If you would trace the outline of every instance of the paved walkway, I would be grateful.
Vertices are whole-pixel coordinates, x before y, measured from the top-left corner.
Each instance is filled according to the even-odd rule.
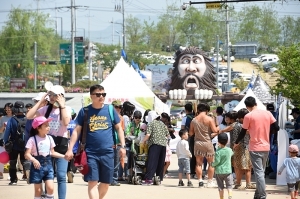
[[[107,196],[106,194],[106,199],[113,199],[118,198],[127,199],[150,199],[154,198],[159,199],[182,199],[186,198],[193,199],[205,198],[212,199],[219,199],[217,188],[197,188],[198,180],[192,180],[195,188],[181,187],[177,187],[178,182],[177,175],[177,162],[176,155],[172,154],[172,161],[169,169],[171,177],[164,180],[161,186],[146,186],[123,184],[119,187],[110,187]],[[25,181],[19,181],[17,186],[8,186],[9,181],[6,180],[8,174],[4,173],[4,180],[0,180],[0,199],[33,199],[33,185],[27,185]],[[88,199],[87,190],[87,184],[82,180],[81,175],[77,173],[72,184],[67,184],[67,199]],[[290,198],[287,194],[287,187],[283,186],[275,186],[275,180],[266,179],[267,181],[267,187],[268,199],[281,199]],[[238,199],[253,199],[254,190],[233,190],[233,198]],[[55,198],[57,199],[57,187],[55,184]],[[22,178],[22,174],[18,174],[18,178]],[[186,180],[183,181],[186,185]],[[244,180],[242,184],[245,184]]]

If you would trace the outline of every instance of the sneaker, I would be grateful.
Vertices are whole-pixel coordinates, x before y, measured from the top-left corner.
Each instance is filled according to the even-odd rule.
[[[25,173],[24,173],[22,177],[22,181],[27,181],[27,177]]]
[[[120,186],[121,184],[115,181],[116,182],[113,182],[109,185],[112,186]]]
[[[204,187],[204,185],[203,181],[200,181],[199,184],[199,188],[200,188]]]
[[[68,183],[73,183],[73,179],[74,175],[72,171],[69,171],[67,174],[68,180],[67,178]]]
[[[182,180],[180,180],[178,184],[178,186],[184,186],[184,184]]]
[[[193,187],[193,185],[191,181],[188,181],[187,186],[189,187]]]
[[[153,181],[151,180],[146,180],[142,182],[142,185],[149,186],[153,184]]]
[[[210,188],[214,188],[218,187],[216,183],[213,181],[208,181],[207,184],[207,186],[205,187]]]
[[[11,182],[7,185],[17,185],[17,181],[12,181],[14,182]]]

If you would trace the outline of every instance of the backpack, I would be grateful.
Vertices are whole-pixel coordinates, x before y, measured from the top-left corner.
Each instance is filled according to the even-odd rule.
[[[191,115],[189,114],[187,115],[186,116],[185,129],[187,129],[188,132],[189,130],[191,121],[193,120],[194,116],[195,115]]]
[[[114,143],[115,145],[120,143],[119,136],[118,138],[118,133],[117,133],[115,128],[114,127],[114,121],[115,123],[114,118],[114,109],[113,105],[109,105],[109,113],[113,126],[113,135]]]
[[[15,134],[11,139],[15,144],[21,148],[25,148],[25,128],[27,120],[26,118],[22,119],[20,119],[15,116],[13,117],[11,118],[13,118],[17,121],[18,125],[17,130],[15,133]]]

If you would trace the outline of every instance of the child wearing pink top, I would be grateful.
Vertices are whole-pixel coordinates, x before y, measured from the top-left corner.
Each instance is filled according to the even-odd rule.
[[[166,150],[165,164],[164,167],[164,174],[163,172],[164,177],[168,178],[169,177],[166,173],[167,170],[170,165],[170,163],[172,152],[169,145],[169,140],[167,141]]]

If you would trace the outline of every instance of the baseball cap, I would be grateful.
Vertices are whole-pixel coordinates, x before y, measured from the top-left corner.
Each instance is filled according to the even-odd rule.
[[[291,144],[289,147],[289,152],[295,153],[293,152],[299,152],[298,146],[296,145]]]
[[[120,100],[116,100],[112,102],[112,105],[117,106],[122,106],[122,102]]]
[[[274,105],[272,104],[267,104],[266,109],[270,111],[274,111],[275,109]]]
[[[52,118],[48,118],[48,119],[43,116],[39,116],[35,118],[32,123],[32,127],[35,129],[39,126],[46,122],[52,121]]]
[[[62,86],[58,85],[55,85],[51,87],[49,91],[54,93],[55,94],[59,95],[60,94],[65,95],[65,90]]]
[[[39,92],[37,96],[31,99],[34,101],[40,101],[42,98],[46,93],[47,92]],[[45,99],[49,101],[49,95],[48,97],[47,95]]]
[[[21,101],[16,101],[14,105],[14,108],[24,108],[24,103]]]
[[[143,122],[140,126],[140,129],[147,130],[147,125],[144,123]]]
[[[290,115],[294,114],[292,113],[300,114],[300,109],[298,108],[294,108],[293,107],[292,112]]]

